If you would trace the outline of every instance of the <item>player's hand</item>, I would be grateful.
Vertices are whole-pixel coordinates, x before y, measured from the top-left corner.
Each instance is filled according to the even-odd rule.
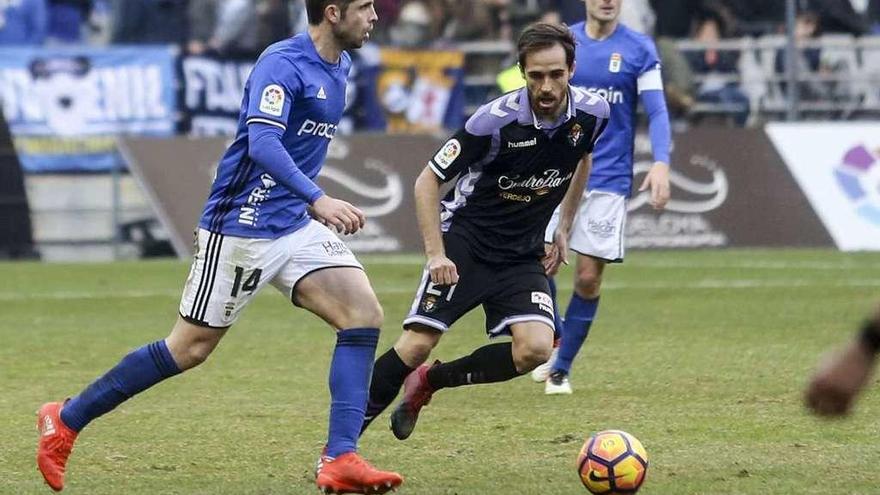
[[[362,228],[365,223],[365,217],[362,211],[347,202],[333,198],[327,195],[323,195],[314,202],[311,206],[312,215],[319,221],[326,225],[335,228],[338,233],[349,234],[353,234]]]
[[[554,233],[553,243],[549,244],[545,244],[545,255],[542,261],[546,275],[551,277],[556,275],[559,269],[562,264],[568,265],[568,241],[569,233],[558,228]]]
[[[874,362],[874,357],[858,340],[854,340],[845,347],[830,354],[825,357],[808,385],[805,396],[806,406],[816,414],[824,416],[840,416],[848,413],[856,397],[865,385],[872,370]]]
[[[669,165],[660,161],[654,163],[648,172],[639,188],[640,193],[650,188],[651,192],[649,203],[654,209],[659,210],[664,209],[670,197],[669,172]]]
[[[437,255],[428,257],[427,266],[431,279],[431,282],[436,285],[452,285],[458,283],[459,277],[455,263],[444,255]]]

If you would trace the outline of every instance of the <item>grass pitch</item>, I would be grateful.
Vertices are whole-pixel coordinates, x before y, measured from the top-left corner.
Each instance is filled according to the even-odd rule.
[[[808,373],[824,349],[848,339],[880,293],[880,254],[845,254],[829,251],[727,251],[703,252],[633,252],[624,265],[608,268],[598,320],[573,371],[574,396],[545,398],[542,388],[525,377],[502,384],[443,390],[426,409],[412,438],[399,443],[387,429],[387,412],[364,436],[360,450],[379,467],[399,470],[407,479],[401,494],[582,494],[573,462],[582,441],[592,431],[617,427],[638,436],[647,448],[650,464],[644,494],[880,494],[877,466],[880,461],[880,390],[877,386],[860,401],[854,415],[843,421],[822,421],[807,415],[800,397]],[[70,460],[66,494],[317,494],[310,473],[325,438],[328,405],[327,370],[334,339],[324,324],[269,289],[252,304],[206,364],[140,395],[85,429]],[[187,264],[164,261],[81,265],[0,264],[0,384],[0,494],[49,494],[35,467],[35,411],[42,402],[74,394],[133,348],[165,336],[174,320]],[[368,271],[387,314],[379,352],[384,352],[399,333],[399,324],[409,307],[421,271],[420,257],[366,258]],[[486,342],[481,311],[475,311],[457,324],[439,345],[434,357],[450,360]],[[564,302],[570,293],[571,273],[559,278]]]

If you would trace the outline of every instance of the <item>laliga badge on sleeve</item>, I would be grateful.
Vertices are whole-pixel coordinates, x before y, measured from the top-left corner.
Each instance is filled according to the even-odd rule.
[[[267,86],[266,86],[262,93],[259,109],[263,113],[274,116],[279,117],[282,115],[285,97],[283,89],[278,84],[272,84]]]

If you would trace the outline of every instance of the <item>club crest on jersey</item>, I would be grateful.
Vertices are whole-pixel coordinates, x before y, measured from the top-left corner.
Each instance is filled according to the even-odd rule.
[[[450,139],[436,154],[434,157],[434,162],[443,169],[448,168],[461,153],[461,143],[456,139]]]
[[[282,115],[285,96],[283,89],[278,85],[272,84],[267,86],[266,86],[262,93],[259,109],[263,113],[274,116],[280,116]]]
[[[615,52],[611,56],[609,62],[609,69],[608,67],[609,72],[616,73],[620,72],[622,61],[622,57],[620,53]]]
[[[583,135],[583,130],[579,123],[575,123],[571,128],[569,132],[568,137],[569,144],[573,147],[577,146]]]

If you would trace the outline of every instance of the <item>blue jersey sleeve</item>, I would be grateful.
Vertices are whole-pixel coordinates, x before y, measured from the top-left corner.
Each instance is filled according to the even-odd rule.
[[[324,194],[320,188],[300,170],[281,142],[281,138],[284,131],[275,126],[261,122],[255,122],[249,125],[248,133],[249,141],[248,145],[249,155],[257,164],[265,170],[277,181],[299,198],[311,205]]]
[[[296,67],[290,60],[277,53],[268,53],[259,59],[253,69],[249,78],[249,90],[246,121],[249,124],[257,122],[273,125],[285,130],[287,125],[293,101],[302,90],[302,83]]]
[[[655,69],[660,70],[660,59],[654,43],[650,39],[646,39],[642,46],[643,50],[643,57],[640,66],[639,75],[643,75],[647,72]]]
[[[648,91],[641,93],[640,98],[648,117],[649,125],[649,132],[654,160],[668,164],[670,163],[671,133],[667,108],[664,95],[662,91]]]
[[[649,125],[649,132],[654,160],[668,164],[670,160],[671,136],[668,114],[663,89],[660,60],[655,45],[650,39],[646,39],[643,45],[643,56],[637,83],[637,92],[648,117]]]

